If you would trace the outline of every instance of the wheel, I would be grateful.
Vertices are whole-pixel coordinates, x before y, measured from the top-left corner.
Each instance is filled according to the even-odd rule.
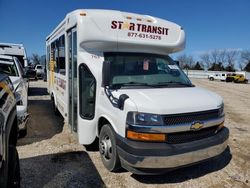
[[[2,162],[2,164],[0,170],[0,187],[3,188],[1,187],[5,188],[7,187],[8,175],[8,158],[5,160],[0,161]],[[8,154],[9,150],[7,148],[6,151],[6,156],[10,155]]]
[[[9,147],[9,161],[8,168],[9,166],[8,177],[8,187],[17,188],[21,187],[20,186],[20,171],[19,160],[18,153],[15,146],[11,145]]]
[[[99,138],[99,153],[100,151],[102,161],[104,165],[109,171],[113,172],[117,171],[121,169],[121,165],[119,157],[117,151],[116,147],[116,143],[114,133],[112,129],[111,130],[111,125],[107,124],[101,128],[101,130]]]
[[[55,104],[55,102],[54,98],[52,98],[53,106],[53,110],[55,115],[58,116],[59,116],[60,113]]]
[[[212,77],[209,78],[210,81],[214,81],[214,78]]]

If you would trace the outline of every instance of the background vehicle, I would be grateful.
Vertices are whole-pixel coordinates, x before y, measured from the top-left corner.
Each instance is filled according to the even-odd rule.
[[[16,148],[17,138],[18,132],[17,119],[16,102],[14,94],[14,89],[10,80],[7,75],[0,74],[0,188],[15,187],[20,187],[20,178],[19,159],[18,154]]]
[[[24,70],[25,74],[28,79],[36,79],[36,71],[35,70],[32,66],[28,66],[24,68]]]
[[[226,149],[229,131],[224,125],[224,107],[222,98],[211,91],[195,87],[179,67],[168,55],[184,49],[185,43],[185,34],[182,27],[174,23],[155,17],[125,12],[106,10],[83,10],[74,11],[66,15],[65,19],[58,25],[46,39],[48,91],[51,97],[55,113],[60,112],[65,119],[74,134],[78,137],[79,143],[83,144],[90,148],[97,141],[99,146],[99,150],[103,164],[110,171],[115,171],[122,167],[136,174],[153,173],[162,173],[167,170],[203,161],[220,154]]]
[[[36,65],[35,68],[36,74],[36,78],[38,79],[41,78],[39,79],[43,78],[44,73],[44,69],[43,69],[42,65]]]
[[[15,57],[3,55],[0,55],[0,72],[8,75],[13,83],[16,95],[17,105],[17,113],[18,119],[19,135],[20,137],[24,137],[27,133],[27,125],[28,117],[29,115],[27,111],[28,99],[28,84],[25,78],[25,74],[18,59]]]
[[[218,80],[225,81],[227,76],[227,74],[225,73],[218,73],[216,74],[207,76],[209,77],[207,78],[211,81]]]
[[[20,44],[4,43],[0,43],[0,54],[5,55],[15,56],[17,59],[18,57],[18,59],[21,64],[23,68],[27,66],[28,66],[26,51],[23,45],[24,44]]]
[[[248,82],[248,78],[247,80],[243,74],[238,74],[232,73],[234,74],[228,74],[226,78],[226,82],[242,83],[246,83],[247,85]]]

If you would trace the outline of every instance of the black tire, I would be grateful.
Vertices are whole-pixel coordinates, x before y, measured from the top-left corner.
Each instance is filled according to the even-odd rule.
[[[121,169],[121,165],[120,160],[118,155],[116,146],[116,142],[113,130],[111,129],[111,125],[107,124],[101,128],[99,139],[99,150],[101,157],[102,161],[104,165],[110,172],[114,172],[119,170]]]
[[[24,130],[19,130],[18,134],[18,138],[24,138],[27,134],[27,129],[22,129]]]
[[[209,78],[210,81],[214,81],[214,78],[212,77]]]
[[[53,110],[55,115],[58,116],[60,115],[60,113],[55,104],[54,98],[52,98],[53,106]]]
[[[2,162],[2,165],[0,169],[0,186],[1,188],[5,188],[7,187],[8,179],[8,158],[5,160],[0,161]],[[6,151],[6,156],[10,155],[8,154],[9,150],[7,148]]]
[[[20,186],[20,173],[19,158],[18,153],[15,146],[11,145],[9,147],[9,163],[8,168],[9,166],[8,177],[8,187],[15,188],[19,188]]]

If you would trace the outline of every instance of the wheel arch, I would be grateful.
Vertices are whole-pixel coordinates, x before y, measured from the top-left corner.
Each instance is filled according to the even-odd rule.
[[[117,132],[116,127],[114,125],[113,121],[109,118],[106,116],[102,115],[98,120],[97,132],[97,136],[99,137],[101,129],[104,125],[109,124],[110,124],[111,128],[116,132]]]

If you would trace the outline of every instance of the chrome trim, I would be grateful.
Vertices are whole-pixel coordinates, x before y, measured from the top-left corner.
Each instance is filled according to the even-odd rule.
[[[181,132],[190,131],[190,127],[192,126],[193,122],[191,123],[180,124],[172,125],[152,126],[148,126],[138,125],[127,124],[127,129],[129,129],[137,132],[154,133],[168,133]],[[202,121],[203,125],[202,129],[199,130],[210,127],[217,125],[218,125],[224,122],[225,118],[223,115],[222,117],[221,117],[217,119],[213,119]]]
[[[214,146],[190,152],[177,155],[167,156],[162,156],[164,157],[158,156],[146,156],[148,157],[140,156],[136,156],[129,154],[128,158],[129,157],[133,157],[134,160],[133,163],[129,163],[129,162],[121,158],[122,162],[130,166],[137,168],[173,168],[183,166],[205,160],[216,156],[220,154],[226,149],[228,144],[228,139],[221,144]]]

